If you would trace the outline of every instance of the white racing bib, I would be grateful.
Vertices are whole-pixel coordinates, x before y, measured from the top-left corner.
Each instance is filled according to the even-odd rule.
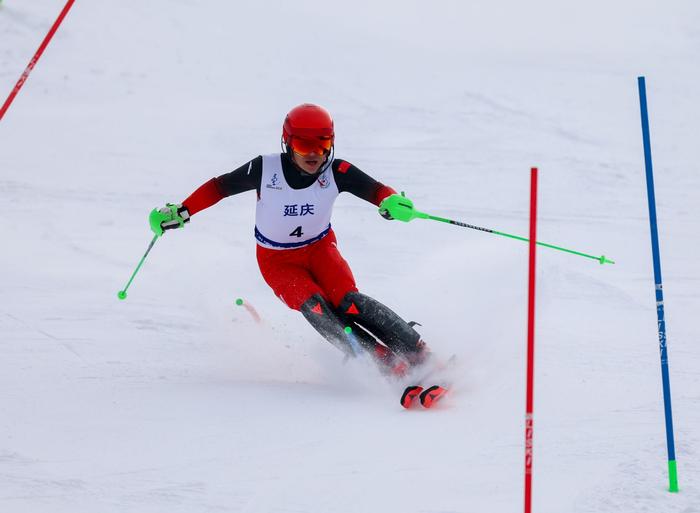
[[[258,244],[269,249],[292,249],[305,246],[323,238],[330,231],[330,220],[334,202],[339,193],[330,164],[311,186],[301,189],[293,189],[286,182],[282,168],[281,154],[263,155],[260,195],[256,208],[256,217],[255,236]]]

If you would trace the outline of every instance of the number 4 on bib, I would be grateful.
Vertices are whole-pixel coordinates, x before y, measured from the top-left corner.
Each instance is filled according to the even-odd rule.
[[[289,234],[290,236],[294,236],[299,237],[299,238],[303,236],[302,227],[303,226],[298,226],[294,231]]]

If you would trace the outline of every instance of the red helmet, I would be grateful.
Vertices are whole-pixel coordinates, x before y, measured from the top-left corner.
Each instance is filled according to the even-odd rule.
[[[286,116],[283,126],[282,140],[288,151],[292,150],[303,155],[319,150],[323,153],[330,153],[334,144],[334,126],[332,118],[329,112],[320,106],[306,103],[293,108]]]

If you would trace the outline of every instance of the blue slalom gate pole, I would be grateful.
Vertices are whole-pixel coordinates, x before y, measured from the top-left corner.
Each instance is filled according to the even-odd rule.
[[[662,280],[659,247],[653,174],[646,92],[645,77],[641,76],[638,80],[643,140],[650,225],[655,287],[661,366],[668,456],[669,492],[678,492],[678,483],[673,428],[669,372],[665,324]]]

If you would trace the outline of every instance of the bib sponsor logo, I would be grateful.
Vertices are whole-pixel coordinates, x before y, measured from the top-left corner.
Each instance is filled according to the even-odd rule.
[[[279,177],[278,177],[277,173],[274,173],[270,180],[270,183],[266,184],[266,188],[271,189],[278,190],[282,190],[282,187],[278,185],[279,181]]]
[[[317,180],[321,188],[324,189],[328,188],[330,184],[330,181],[327,176],[325,172],[324,172]]]

